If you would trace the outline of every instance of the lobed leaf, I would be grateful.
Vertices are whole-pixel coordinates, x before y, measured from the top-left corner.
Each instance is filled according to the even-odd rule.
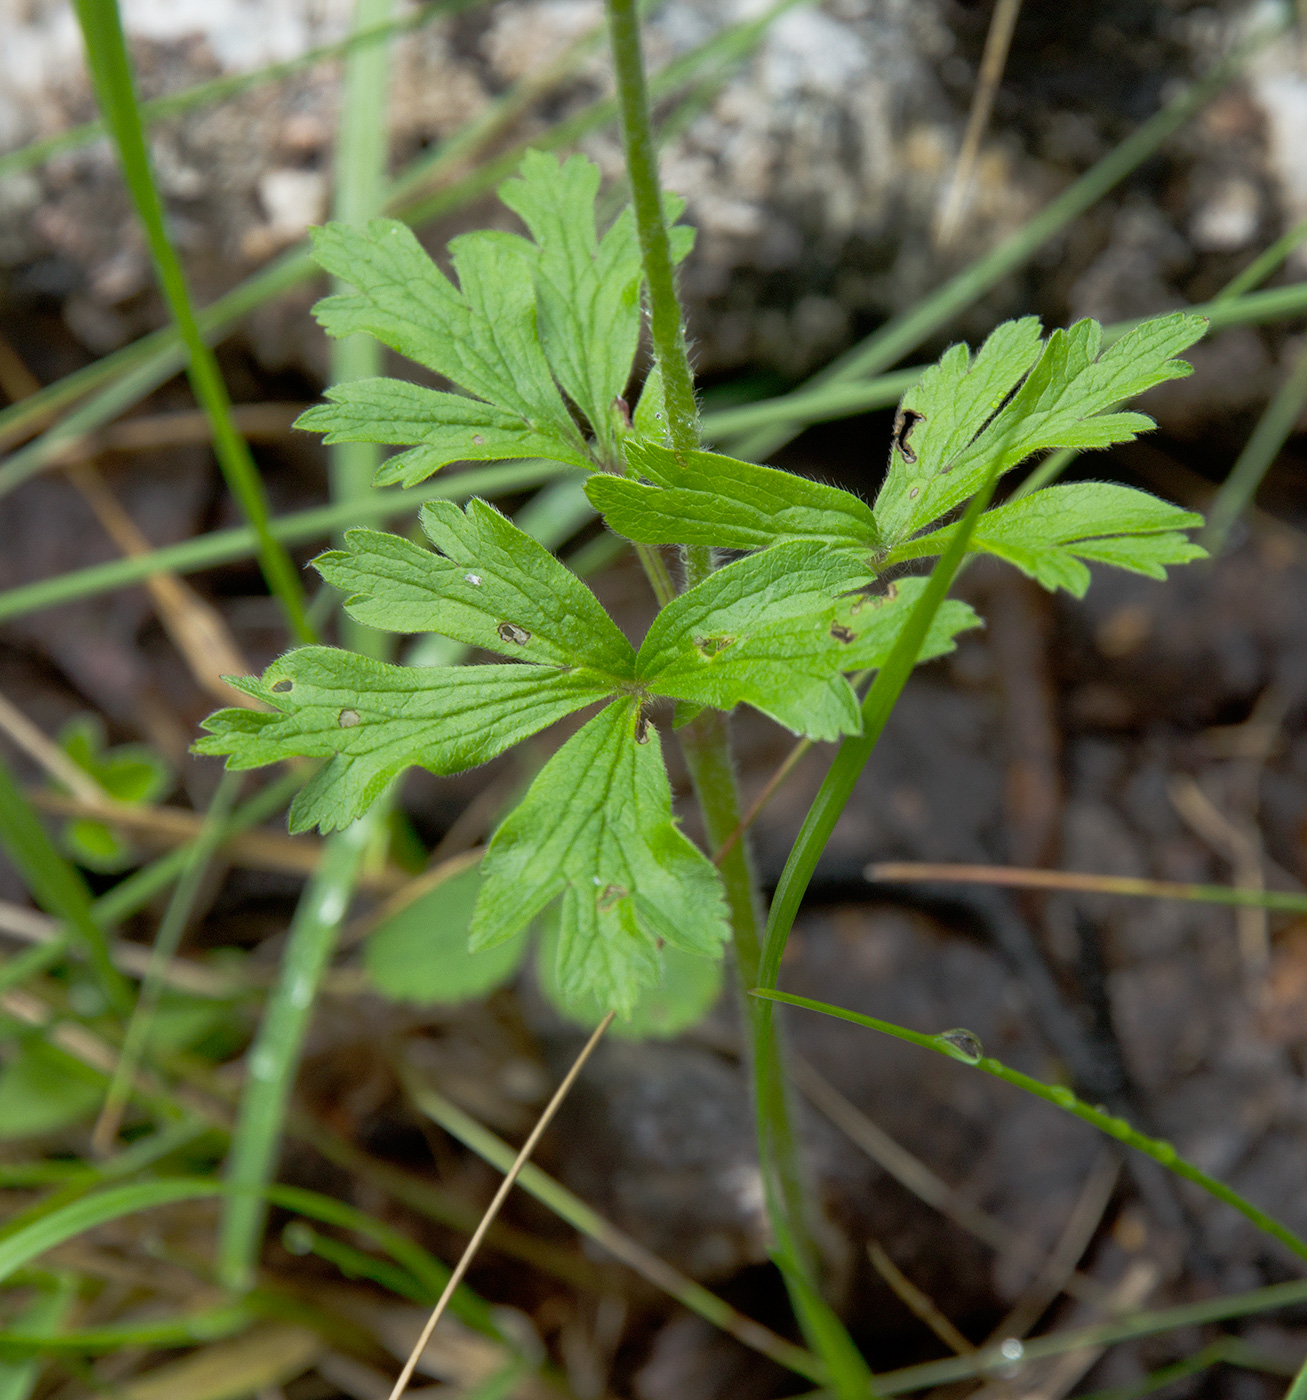
[[[464,643],[524,661],[587,669],[607,676],[610,687],[633,676],[634,650],[592,593],[566,566],[488,503],[472,497],[464,511],[451,501],[428,502],[419,513],[423,528],[438,553],[396,535],[364,529],[347,531],[344,550],[325,552],[315,563],[324,578],[345,593],[349,615],[370,626],[391,631],[438,633]]]
[[[540,771],[523,800],[498,829],[481,864],[483,883],[469,934],[474,951],[510,939],[561,895],[556,981],[564,998],[591,997],[626,1014],[635,1007],[641,988],[659,980],[659,941],[701,956],[717,956],[729,932],[720,877],[706,857],[682,834],[672,816],[671,795],[656,729],[643,718],[635,697],[614,701],[577,732]]]
[[[326,443],[365,442],[412,446],[412,450],[391,456],[383,462],[374,479],[377,485],[413,486],[452,462],[547,458],[589,469],[593,464],[571,435],[533,428],[519,414],[466,396],[438,391],[397,379],[371,378],[339,384],[325,391],[328,402],[310,407],[297,418],[294,427],[322,432]]]
[[[1083,559],[1091,559],[1164,580],[1166,566],[1205,557],[1206,551],[1178,531],[1202,525],[1202,517],[1143,492],[1112,483],[1083,482],[1048,487],[989,511],[978,521],[970,546],[1005,559],[1050,590],[1060,587],[1082,598],[1091,580]],[[943,552],[956,527],[950,526],[910,542],[895,552],[892,558],[922,557]]]
[[[457,289],[436,266],[410,229],[397,220],[377,219],[363,231],[336,222],[313,231],[313,257],[325,270],[358,289],[319,300],[313,313],[328,333],[336,337],[365,332],[516,418],[526,431],[555,436],[583,454],[585,446],[555,383],[539,340],[533,279],[513,236],[486,230],[452,239],[449,246],[459,284]]]
[[[686,453],[681,461],[668,447],[632,438],[625,444],[628,466],[652,485],[625,478],[595,474],[586,483],[587,496],[615,532],[640,544],[678,543],[755,550],[788,540],[813,540],[867,554],[879,545],[879,533],[870,507],[848,492],[789,473],[708,452]]]
[[[612,404],[626,390],[638,345],[641,321],[640,290],[643,273],[640,247],[632,211],[627,207],[602,237],[597,234],[595,203],[600,183],[599,167],[578,153],[560,164],[555,154],[531,150],[525,155],[517,176],[500,185],[499,197],[527,225],[533,241],[520,240],[522,250],[535,275],[541,341],[557,380],[586,417],[607,455],[613,454]],[[673,253],[678,260],[688,252],[694,231],[683,227],[672,229]],[[668,200],[669,223],[680,213],[684,201]]]
[[[797,733],[822,741],[861,731],[858,701],[842,673],[880,666],[907,618],[922,581],[910,579],[878,598],[859,591],[872,580],[864,563],[811,541],[793,541],[733,562],[674,600],[655,618],[637,657],[637,675],[652,693],[726,710],[745,702]],[[978,622],[965,604],[951,603],[940,610],[922,657],[950,649],[952,634]]]
[[[590,672],[545,666],[500,665],[406,668],[335,648],[312,646],[292,651],[269,665],[262,678],[231,681],[272,708],[273,714],[235,708],[219,711],[203,722],[208,734],[194,745],[196,753],[228,756],[227,768],[244,770],[299,756],[329,758],[298,793],[289,812],[293,833],[317,826],[324,831],[342,828],[361,815],[401,770],[414,764],[439,774],[456,773],[483,763],[568,714],[608,696],[609,681]]]
[[[897,541],[937,516],[939,511],[922,518],[928,484],[955,461],[1039,358],[1042,343],[1040,322],[1034,316],[1000,324],[973,357],[965,344],[952,345],[935,365],[928,368],[901,401],[891,447],[889,470],[875,505],[876,520],[887,541]]]
[[[1154,424],[1142,413],[1107,413],[1109,408],[1164,381],[1191,373],[1189,364],[1173,357],[1199,339],[1206,330],[1206,319],[1181,311],[1146,321],[1102,352],[1102,327],[1088,319],[1052,333],[1033,367],[1005,405],[959,447],[961,426],[940,451],[926,430],[934,415],[953,420],[958,369],[965,363],[965,348],[955,346],[936,369],[952,364],[952,371],[929,380],[929,372],[904,399],[901,415],[909,411],[919,414],[908,443],[917,460],[907,464],[896,441],[889,475],[876,504],[876,518],[887,541],[897,543],[969,498],[995,467],[1002,474],[1036,452],[1054,448],[1100,448],[1131,439]]]

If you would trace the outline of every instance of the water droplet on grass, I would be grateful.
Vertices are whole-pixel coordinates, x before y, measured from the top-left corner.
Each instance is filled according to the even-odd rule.
[[[984,1055],[983,1044],[975,1033],[965,1028],[953,1028],[938,1035],[936,1039],[950,1056],[969,1064],[977,1064]]]

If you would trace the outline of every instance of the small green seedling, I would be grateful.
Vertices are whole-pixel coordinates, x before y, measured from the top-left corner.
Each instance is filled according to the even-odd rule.
[[[58,735],[59,745],[73,762],[95,780],[110,797],[124,803],[153,803],[165,796],[173,782],[173,773],[167,761],[151,745],[134,743],[108,747],[103,725],[97,716],[85,715],[72,719]],[[93,818],[73,818],[63,826],[62,839],[69,854],[82,866],[101,873],[111,873],[127,867],[137,859],[136,849],[119,829]]]
[[[1050,448],[1099,448],[1135,438],[1152,420],[1118,406],[1153,385],[1191,372],[1177,356],[1205,332],[1203,319],[1180,312],[1147,321],[1104,350],[1101,327],[1089,320],[1044,338],[1034,317],[1001,325],[976,353],[954,345],[904,397],[894,430],[888,474],[875,503],[783,471],[703,451],[674,451],[665,428],[659,376],[651,374],[630,420],[622,404],[638,350],[642,313],[640,248],[630,210],[599,237],[594,213],[600,173],[588,160],[532,153],[500,193],[531,237],[490,230],[461,236],[449,245],[456,283],[443,275],[403,224],[378,219],[365,232],[333,224],[315,234],[315,254],[326,271],[356,289],[320,301],[316,316],[332,336],[367,332],[462,390],[448,393],[389,378],[340,384],[298,421],[336,441],[374,441],[406,448],[383,464],[378,482],[414,485],[454,461],[548,457],[590,474],[586,491],[613,531],[642,546],[702,546],[745,552],[665,603],[637,649],[630,644],[591,591],[563,564],[484,501],[428,503],[419,516],[431,549],[393,534],[357,529],[315,563],[357,621],[389,632],[433,632],[503,659],[485,664],[407,669],[325,646],[297,648],[239,686],[268,709],[228,709],[211,716],[197,749],[247,769],[302,755],[326,759],[291,807],[291,829],[338,829],[359,818],[410,765],[449,775],[483,763],[571,714],[594,711],[544,766],[488,846],[469,928],[473,950],[510,943],[551,906],[558,908],[549,979],[564,999],[631,1014],[672,955],[716,960],[729,933],[722,882],[711,861],[678,829],[655,716],[751,706],[798,735],[826,741],[861,732],[860,704],[849,678],[883,665],[925,584],[910,566],[947,548],[958,510],[995,476]],[[981,515],[968,548],[1002,557],[1046,587],[1084,594],[1095,561],[1162,579],[1166,567],[1203,556],[1185,534],[1201,517],[1119,484],[1081,483],[1040,489]],[[954,599],[937,611],[917,660],[942,655],[980,618]],[[672,227],[673,254],[689,251],[691,231]]]

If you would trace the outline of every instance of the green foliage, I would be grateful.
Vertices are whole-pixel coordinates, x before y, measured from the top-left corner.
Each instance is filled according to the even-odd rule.
[[[357,622],[382,631],[429,633],[504,660],[463,666],[399,667],[328,647],[300,648],[239,685],[268,709],[219,711],[196,748],[245,769],[300,755],[327,759],[292,804],[291,830],[342,828],[365,813],[402,770],[415,764],[446,775],[483,763],[572,713],[603,704],[550,759],[494,836],[480,869],[393,919],[374,939],[367,959],[377,984],[394,994],[456,1000],[511,975],[531,921],[557,905],[545,985],[579,1016],[611,1006],[653,1030],[674,1023],[711,983],[689,959],[715,959],[728,932],[721,877],[676,825],[654,712],[670,699],[678,722],[745,703],[814,741],[862,734],[864,713],[849,679],[887,664],[926,586],[902,566],[946,550],[958,527],[947,518],[996,476],[1047,448],[1109,446],[1152,425],[1122,401],[1189,368],[1174,356],[1204,332],[1202,318],[1178,313],[1141,324],[1104,351],[1099,326],[1089,320],[1044,339],[1033,317],[999,327],[976,354],[955,345],[904,396],[885,482],[873,507],[843,490],[710,452],[671,450],[660,376],[650,374],[630,423],[620,407],[639,342],[641,251],[629,209],[601,234],[594,213],[600,173],[587,160],[531,153],[499,193],[530,235],[481,231],[451,241],[451,282],[401,223],[378,219],[365,232],[334,224],[314,235],[318,263],[354,290],[326,297],[316,315],[333,336],[367,332],[450,381],[459,394],[382,378],[341,385],[299,420],[336,441],[380,441],[411,448],[383,464],[380,480],[413,484],[453,460],[499,460],[540,454],[593,473],[585,490],[610,527],[643,546],[679,545],[744,551],[667,602],[635,649],[581,580],[486,502],[427,504],[420,517],[429,544],[360,528],[315,563]],[[982,514],[966,547],[1004,558],[1048,587],[1084,593],[1092,560],[1154,576],[1203,552],[1183,534],[1199,517],[1126,487],[1090,483],[1046,488]],[[926,628],[915,660],[941,655],[979,619],[965,603],[945,601]],[[672,229],[674,257],[689,249],[688,231]]]
[[[475,865],[454,875],[385,919],[369,936],[363,960],[369,982],[391,1000],[428,1004],[452,1004],[485,994],[507,981],[519,967],[526,950],[526,932],[486,950],[472,952],[468,946],[468,932],[482,882],[479,869]]]
[[[671,795],[657,731],[641,714],[638,699],[616,700],[572,737],[541,770],[521,803],[498,828],[483,863],[483,888],[471,925],[471,947],[484,949],[514,936],[561,894],[562,902],[556,977],[561,993],[570,999],[588,994],[629,1014],[641,988],[659,981],[659,941],[701,956],[716,956],[729,933],[718,873],[672,820]]]
[[[1039,323],[1031,317],[1001,325],[974,356],[962,345],[952,346],[904,397],[897,418],[888,474],[873,509],[849,493],[776,470],[709,453],[676,454],[652,442],[631,443],[626,451],[631,477],[591,477],[586,492],[614,531],[640,544],[682,543],[755,550],[806,540],[858,561],[874,575],[899,562],[941,554],[952,535],[952,526],[918,533],[969,500],[992,470],[1001,475],[1036,453],[1055,448],[1086,449],[1130,440],[1153,423],[1142,413],[1108,411],[1129,397],[1191,370],[1173,356],[1201,337],[1207,325],[1201,317],[1176,312],[1141,324],[1103,352],[1101,327],[1088,319],[1041,342]],[[1082,597],[1090,582],[1086,559],[1164,579],[1166,566],[1203,557],[1205,552],[1179,532],[1201,524],[1201,518],[1141,492],[1101,482],[1044,489],[985,513],[974,531],[969,547],[1005,558],[1049,589],[1063,588]]]
[[[673,1037],[702,1019],[719,998],[724,981],[721,960],[692,954],[670,944],[660,950],[661,975],[657,983],[643,988],[627,1016],[614,1022],[611,1034],[632,1039]],[[541,990],[563,1017],[587,1029],[595,1028],[609,1008],[592,993],[571,996],[565,995],[558,983],[559,931],[557,919],[546,917],[537,955],[537,971]]]
[[[596,227],[597,167],[578,154],[561,165],[553,155],[531,150],[499,196],[523,220],[531,238],[491,230],[462,235],[449,243],[457,287],[438,269],[407,225],[392,219],[374,219],[364,232],[339,223],[314,231],[313,256],[322,268],[357,289],[319,301],[314,314],[332,337],[365,332],[451,382],[464,393],[447,393],[392,379],[365,379],[335,386],[327,392],[328,403],[307,409],[296,425],[324,432],[328,443],[371,442],[412,447],[383,463],[376,482],[413,486],[452,462],[544,457],[587,469],[616,460],[615,402],[629,381],[639,340],[641,265],[634,221],[628,208],[600,238]],[[674,250],[683,257],[693,241],[692,229],[674,229]],[[564,392],[584,417],[592,437],[588,443],[562,396]]]
[[[67,755],[118,802],[152,803],[165,796],[174,779],[169,764],[153,747],[143,744],[127,744],[107,748],[103,724],[95,715],[82,715],[67,723],[57,740]],[[117,829],[91,818],[75,818],[63,825],[62,837],[67,850],[79,864],[101,873],[121,870],[135,859],[135,849]]]
[[[104,1080],[70,1057],[48,1046],[38,1038],[26,1037],[18,1044],[0,1071],[0,1140],[9,1141],[27,1138],[61,1130],[82,1121],[97,1109],[104,1096]]]

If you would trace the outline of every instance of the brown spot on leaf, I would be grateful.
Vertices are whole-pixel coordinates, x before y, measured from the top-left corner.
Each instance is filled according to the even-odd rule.
[[[856,640],[856,635],[852,629],[840,623],[834,623],[830,628],[830,635],[835,639],[847,645]]]
[[[524,645],[528,643],[531,635],[528,631],[513,623],[506,621],[500,623],[497,628],[497,633],[501,640],[519,645]]]
[[[900,408],[894,421],[892,440],[893,446],[908,464],[915,464],[918,459],[916,451],[910,446],[910,437],[917,423],[924,420],[926,416],[914,410]]]

